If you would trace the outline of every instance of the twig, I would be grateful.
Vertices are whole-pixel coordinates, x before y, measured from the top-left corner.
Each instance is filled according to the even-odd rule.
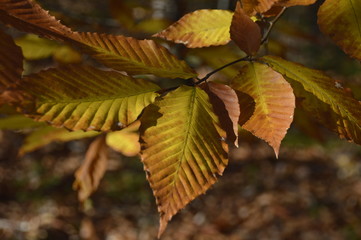
[[[261,41],[261,45],[265,43],[267,40],[272,29],[275,24],[283,14],[285,12],[286,8],[287,7],[283,7],[279,14],[271,21],[269,22],[269,26],[265,34],[264,35],[263,39]]]

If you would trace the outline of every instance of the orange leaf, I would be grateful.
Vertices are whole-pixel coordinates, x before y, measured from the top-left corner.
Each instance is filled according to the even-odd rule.
[[[244,11],[248,16],[252,16],[256,14],[256,12],[258,13],[262,13],[268,11],[272,7],[274,3],[278,1],[279,0],[242,0],[242,7]]]
[[[86,154],[85,159],[80,168],[76,171],[75,176],[76,179],[73,185],[74,189],[78,190],[78,197],[80,201],[84,201],[98,188],[100,181],[103,177],[105,173],[107,167],[108,161],[108,150],[107,146],[105,142],[105,136],[103,135],[95,139],[91,144]]]
[[[0,91],[2,91],[14,84],[20,80],[23,69],[23,57],[21,49],[16,45],[11,37],[0,30],[0,57],[1,55],[0,62]]]
[[[203,9],[185,15],[179,20],[161,32],[154,35],[154,37],[159,37],[177,43],[183,43],[189,48],[207,47],[213,45],[222,45],[226,44],[230,41],[229,28],[231,23],[232,17],[232,12],[224,10],[209,10]]]
[[[235,143],[233,144],[238,147],[238,123],[240,115],[240,108],[237,95],[233,89],[226,85],[213,82],[208,82],[210,83],[202,85],[202,87],[207,93],[213,106],[214,111],[219,117],[221,124],[223,128],[227,133],[227,139]]]
[[[251,132],[256,136],[266,141],[274,149],[276,156],[278,156],[280,145],[282,140],[285,136],[288,129],[293,120],[295,104],[295,97],[292,89],[289,83],[284,79],[282,75],[278,73],[268,66],[256,62],[254,63],[249,63],[242,68],[239,75],[232,81],[231,87],[237,90],[245,93],[251,96],[255,101],[255,110],[253,115],[242,127]]]
[[[361,0],[326,0],[319,9],[318,16],[318,23],[322,32],[330,36],[333,41],[346,53],[352,57],[361,60]]]
[[[236,8],[236,10],[233,17],[231,26],[230,31],[231,38],[238,46],[242,50],[249,55],[255,55],[258,51],[260,47],[261,41],[261,31],[258,25],[249,18],[242,9],[238,1]]]

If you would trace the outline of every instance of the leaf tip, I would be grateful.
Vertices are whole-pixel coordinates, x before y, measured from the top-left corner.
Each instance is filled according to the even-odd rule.
[[[168,224],[168,220],[166,219],[164,215],[160,217],[160,224],[158,233],[157,238],[160,239],[160,238],[164,232]]]

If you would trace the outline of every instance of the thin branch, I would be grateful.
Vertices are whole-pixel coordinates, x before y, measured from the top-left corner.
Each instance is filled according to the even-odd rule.
[[[285,12],[286,8],[287,7],[283,7],[279,14],[271,21],[269,23],[269,27],[264,35],[263,39],[261,41],[261,45],[265,43],[267,40],[270,34],[272,29],[275,24],[283,14]]]
[[[204,77],[200,79],[198,79],[198,81],[194,84],[197,85],[201,83],[204,82],[210,78],[211,76],[227,67],[228,67],[239,62],[244,61],[251,61],[251,57],[250,56],[246,56],[246,57],[241,58],[231,62],[216,69],[209,73]]]

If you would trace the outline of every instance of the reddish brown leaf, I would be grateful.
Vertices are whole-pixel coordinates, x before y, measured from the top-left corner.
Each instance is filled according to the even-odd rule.
[[[242,7],[244,11],[248,16],[252,16],[256,14],[256,12],[258,13],[262,13],[267,11],[272,7],[274,3],[278,1],[279,0],[242,0]]]
[[[78,190],[78,196],[79,200],[83,202],[85,200],[98,188],[100,181],[103,177],[107,167],[108,159],[108,154],[107,152],[108,148],[105,141],[105,136],[103,135],[95,139],[91,144],[86,154],[85,159],[80,168],[76,171],[75,176],[74,189]]]
[[[258,25],[249,18],[245,13],[241,7],[238,1],[236,8],[232,21],[230,32],[231,38],[238,46],[242,50],[249,55],[255,55],[258,51],[260,47],[261,41],[261,31]]]
[[[207,83],[209,84],[204,84],[202,87],[207,93],[213,106],[214,111],[218,116],[220,120],[222,127],[226,130],[227,134],[227,139],[232,142],[238,147],[238,123],[240,115],[240,108],[237,95],[233,89],[226,85],[212,82]]]
[[[11,37],[0,30],[0,87],[0,91],[2,91],[14,84],[20,80],[23,69],[22,63],[23,59],[23,56],[20,48],[16,45]]]

